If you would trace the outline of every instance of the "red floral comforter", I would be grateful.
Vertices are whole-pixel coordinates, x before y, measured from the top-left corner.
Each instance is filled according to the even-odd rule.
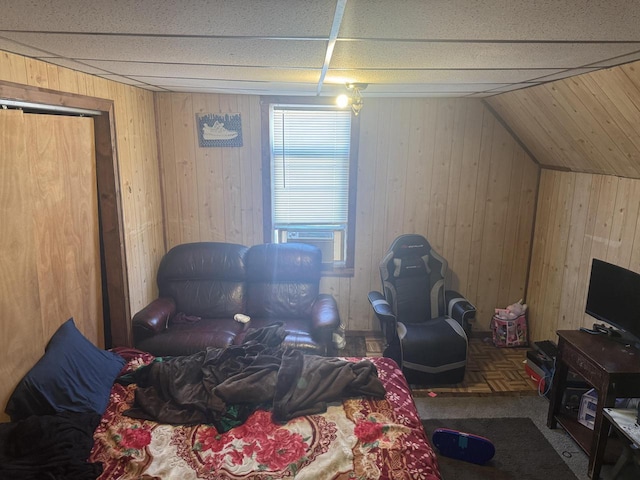
[[[340,404],[332,404],[324,414],[299,417],[283,425],[273,423],[269,412],[258,410],[241,426],[220,435],[211,425],[183,427],[138,420],[121,414],[133,404],[135,385],[123,386],[116,383],[112,389],[110,404],[94,434],[95,443],[89,461],[103,463],[104,471],[100,479],[180,479],[234,480],[239,479],[272,480],[276,479],[317,480],[323,479],[342,480],[400,479],[423,480],[440,480],[436,457],[426,438],[405,378],[395,363],[388,358],[369,358],[377,367],[379,376],[387,391],[385,399],[379,400],[361,398],[345,400]],[[153,357],[146,355],[134,356],[126,367],[131,370],[151,361]]]

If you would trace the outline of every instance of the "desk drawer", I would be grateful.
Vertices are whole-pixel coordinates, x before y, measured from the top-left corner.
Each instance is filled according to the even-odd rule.
[[[565,343],[562,349],[562,361],[592,385],[599,387],[604,379],[606,375],[596,364],[592,362],[569,344]]]

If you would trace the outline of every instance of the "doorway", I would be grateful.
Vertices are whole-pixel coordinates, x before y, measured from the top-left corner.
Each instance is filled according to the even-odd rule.
[[[109,323],[106,339],[111,335],[111,342],[107,342],[105,346],[132,346],[129,295],[124,236],[119,174],[116,147],[114,106],[111,100],[61,92],[7,82],[0,82],[0,99],[5,99],[28,102],[35,104],[57,106],[63,108],[83,109],[95,111],[97,115],[93,117],[93,145],[95,161],[95,174],[98,203],[98,215],[100,224],[99,237],[103,254],[103,296],[108,314],[105,322]]]

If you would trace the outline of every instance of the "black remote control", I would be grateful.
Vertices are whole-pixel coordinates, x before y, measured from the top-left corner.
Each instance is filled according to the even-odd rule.
[[[581,327],[580,330],[581,331],[594,335],[598,335],[602,334],[600,331],[596,330],[592,330],[585,327]]]

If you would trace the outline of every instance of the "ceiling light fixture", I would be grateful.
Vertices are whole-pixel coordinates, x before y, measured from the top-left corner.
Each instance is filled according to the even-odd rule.
[[[354,115],[358,115],[363,106],[363,102],[361,92],[363,90],[369,85],[365,83],[347,83],[346,88],[350,91],[350,95],[343,94],[339,95],[336,100],[337,105],[341,108],[344,108],[350,105]]]

